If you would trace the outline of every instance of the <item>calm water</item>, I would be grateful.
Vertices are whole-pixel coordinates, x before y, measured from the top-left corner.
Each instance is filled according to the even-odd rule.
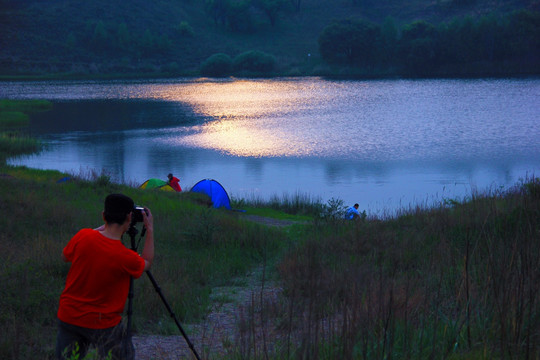
[[[540,173],[540,80],[422,80],[334,81],[315,78],[269,80],[181,80],[121,82],[0,82],[0,97],[51,99],[55,109],[32,119],[32,132],[46,141],[48,149],[38,155],[15,159],[10,163],[79,173],[94,169],[107,171],[114,180],[136,184],[153,177],[165,179],[170,171],[181,179],[181,184],[186,190],[203,178],[217,179],[233,197],[255,197],[267,199],[274,195],[309,194],[324,201],[333,198],[343,199],[346,204],[357,202],[370,213],[392,212],[397,208],[420,203],[428,205],[444,198],[464,198],[475,190],[496,189],[513,185],[521,178]]]

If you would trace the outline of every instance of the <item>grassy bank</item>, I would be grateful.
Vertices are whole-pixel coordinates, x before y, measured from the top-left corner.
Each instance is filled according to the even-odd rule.
[[[530,179],[507,191],[476,194],[464,203],[441,204],[440,208],[411,211],[396,218],[383,221],[372,220],[352,225],[323,223],[310,229],[299,247],[284,258],[279,267],[287,298],[280,310],[285,341],[282,356],[294,353],[294,358],[359,359],[539,359],[540,350],[540,179]]]
[[[2,285],[0,325],[5,331],[0,343],[0,356],[7,359],[50,358],[53,352],[57,302],[69,267],[60,260],[61,249],[78,229],[100,225],[103,198],[110,192],[122,192],[134,198],[138,204],[149,206],[155,215],[157,256],[153,273],[180,320],[188,324],[203,319],[210,306],[213,286],[228,284],[233,279],[264,263],[269,264],[285,289],[280,301],[252,305],[265,315],[244,319],[229,359],[369,359],[392,358],[427,359],[537,359],[540,354],[540,298],[540,181],[532,179],[506,192],[479,194],[462,204],[443,205],[436,209],[412,211],[395,218],[347,222],[335,217],[318,217],[307,225],[276,229],[245,221],[240,213],[221,211],[201,205],[201,200],[188,193],[180,194],[146,191],[111,183],[103,176],[57,183],[65,174],[4,166],[0,170],[1,219],[0,250],[4,256],[0,277]],[[136,281],[134,321],[136,333],[177,334],[177,330],[149,281]],[[250,329],[262,326],[276,338],[268,337],[266,346],[251,341]],[[258,210],[268,214],[277,210]]]
[[[28,135],[27,127],[29,123],[29,114],[39,111],[47,111],[52,105],[50,102],[42,100],[14,100],[0,99],[0,163],[3,163],[9,157],[17,155],[37,152],[40,148],[40,142],[32,138]]]
[[[167,194],[141,190],[110,183],[103,177],[92,180],[76,179],[68,182],[56,183],[65,175],[54,171],[37,171],[21,168],[2,167],[0,171],[0,211],[5,214],[0,221],[3,230],[0,236],[0,250],[4,255],[0,279],[2,286],[0,326],[6,331],[0,342],[0,357],[5,359],[46,358],[52,356],[56,330],[55,315],[58,300],[69,267],[60,260],[61,250],[78,229],[85,227],[96,227],[102,223],[101,215],[103,200],[108,193],[121,192],[131,196],[137,203],[151,208],[155,218],[156,258],[153,273],[180,320],[189,322],[201,319],[207,311],[212,287],[225,284],[228,279],[243,274],[264,259],[275,257],[288,241],[283,233],[241,220],[236,213],[227,213],[203,206],[188,194]],[[166,334],[175,332],[175,327],[149,281],[138,281],[134,307],[135,331]],[[124,244],[130,247],[130,239],[126,237]]]

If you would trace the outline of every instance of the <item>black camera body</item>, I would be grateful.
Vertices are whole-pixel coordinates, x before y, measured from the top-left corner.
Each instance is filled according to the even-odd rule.
[[[143,207],[136,205],[135,204],[132,214],[132,223],[143,222],[143,212],[146,212],[146,209]]]

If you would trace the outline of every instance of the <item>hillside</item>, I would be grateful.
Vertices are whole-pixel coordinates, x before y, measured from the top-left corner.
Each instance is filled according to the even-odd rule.
[[[289,69],[319,62],[318,38],[324,28],[334,19],[358,18],[380,23],[391,16],[399,26],[420,19],[435,23],[466,15],[481,16],[490,13],[507,13],[517,9],[540,10],[540,0],[389,0],[385,1],[367,0],[278,0],[273,2],[282,5],[271,19],[262,6],[266,0],[241,0],[229,2],[231,8],[224,10],[216,6],[226,0],[168,0],[144,1],[96,0],[92,1],[70,0],[0,0],[0,75],[55,73],[72,73],[173,72],[184,74],[194,73],[203,61],[213,54],[222,53],[234,56],[249,50],[259,50],[275,56],[281,69]],[[210,11],[208,4],[215,5]]]

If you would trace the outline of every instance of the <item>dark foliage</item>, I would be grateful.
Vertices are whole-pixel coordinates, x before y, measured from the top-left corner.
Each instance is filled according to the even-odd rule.
[[[377,58],[377,45],[381,43],[381,28],[372,23],[362,20],[346,20],[342,21],[336,21],[325,28],[319,38],[319,47],[322,58],[331,63],[354,65],[360,66],[374,63]]]
[[[233,66],[235,71],[238,72],[260,73],[265,74],[271,73],[275,67],[276,60],[273,56],[260,51],[247,51],[235,57],[233,61]]]
[[[453,0],[404,2],[400,0],[345,0],[337,3],[333,0],[214,0],[196,1],[192,0],[148,2],[143,0],[121,1],[98,0],[83,2],[76,0],[2,0],[0,10],[0,75],[28,75],[61,74],[69,76],[105,75],[142,76],[170,73],[189,75],[196,74],[204,61],[213,54],[224,53],[233,56],[253,49],[277,56],[275,73],[309,75],[335,71],[343,75],[360,67],[363,74],[414,75],[456,75],[498,73],[502,75],[538,72],[538,0]],[[406,26],[419,19],[435,27],[435,35],[412,39],[406,44],[400,41]],[[347,32],[352,38],[339,39],[339,32]],[[352,19],[330,22],[329,29],[324,29],[331,19]],[[328,67],[321,63],[321,57],[333,66]],[[318,50],[318,41],[322,42],[320,57]],[[523,11],[510,16],[515,9]]]
[[[201,74],[206,76],[219,77],[230,75],[232,70],[232,60],[230,56],[222,53],[211,55],[201,66]]]
[[[330,64],[372,68],[380,68],[381,64],[392,69],[397,69],[398,74],[416,76],[497,75],[501,68],[510,73],[535,74],[540,68],[540,12],[521,10],[502,16],[491,14],[475,19],[471,17],[455,18],[448,22],[435,24],[422,20],[415,21],[402,27],[400,36],[396,37],[397,32],[392,28],[393,23],[386,21],[383,26],[361,20],[334,21],[323,30],[319,38],[319,45],[322,58]]]

